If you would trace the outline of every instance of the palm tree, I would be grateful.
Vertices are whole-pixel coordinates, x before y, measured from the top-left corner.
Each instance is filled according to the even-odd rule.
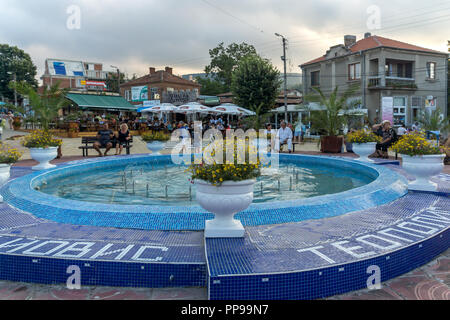
[[[335,153],[340,152],[343,141],[343,139],[337,137],[340,131],[347,122],[347,118],[345,111],[353,108],[356,105],[361,103],[357,99],[350,103],[348,101],[350,97],[354,96],[360,86],[357,84],[350,87],[339,96],[339,89],[337,86],[328,97],[323,93],[321,89],[313,87],[315,94],[310,94],[305,97],[305,102],[316,102],[321,106],[322,110],[312,110],[310,109],[312,128],[324,134],[321,138],[322,152],[331,152]]]
[[[321,89],[313,87],[312,89],[317,93],[315,94],[310,94],[305,97],[305,102],[316,102],[324,108],[323,110],[311,110],[310,108],[311,116],[312,128],[325,133],[325,136],[338,136],[339,132],[346,123],[347,117],[341,113],[343,111],[351,109],[356,105],[360,103],[360,101],[356,100],[349,104],[348,99],[354,95],[359,88],[359,85],[355,85],[348,88],[345,92],[340,95],[338,93],[339,88],[337,86],[332,92],[329,97],[325,96]]]
[[[442,133],[447,133],[450,129],[450,122],[449,118],[445,118],[438,108],[432,112],[426,110],[422,110],[419,117],[419,121],[422,125],[422,128],[428,131],[438,131]]]
[[[32,110],[34,111],[34,117],[40,121],[44,131],[49,131],[49,125],[58,115],[59,110],[68,103],[67,99],[65,98],[65,94],[68,90],[59,88],[60,84],[59,82],[49,88],[45,87],[42,94],[37,93],[32,86],[24,82],[19,82],[15,83],[11,83],[11,87],[17,90],[17,92],[23,96],[27,96]]]

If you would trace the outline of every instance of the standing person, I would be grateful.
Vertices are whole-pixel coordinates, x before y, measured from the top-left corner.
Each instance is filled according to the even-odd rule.
[[[296,140],[298,142],[302,142],[303,140],[303,125],[301,121],[298,121],[295,128],[294,135],[294,140]]]
[[[416,121],[412,126],[412,131],[415,131],[416,132],[420,130],[420,126],[418,122]]]
[[[116,154],[114,155],[121,155],[123,151],[123,148],[127,145],[129,140],[131,139],[131,135],[127,124],[122,124],[120,127],[119,132],[118,130],[116,149]],[[120,148],[120,152],[119,150]]]
[[[400,137],[406,134],[407,132],[407,130],[404,123],[401,123],[401,126],[398,128],[397,133],[399,137]]]
[[[285,121],[281,122],[281,127],[278,131],[276,140],[275,151],[280,152],[282,146],[286,144],[288,145],[289,154],[290,153],[292,153],[293,147],[292,141],[293,139],[293,135],[292,131],[287,125]]]
[[[7,117],[10,129],[12,130],[14,129],[13,124],[14,116],[12,112],[10,111],[9,110]]]
[[[114,137],[114,135],[113,131],[108,128],[108,124],[104,123],[106,124],[103,124],[97,135],[97,137],[98,141],[95,142],[93,146],[95,150],[99,153],[100,157],[108,156],[107,155],[108,151],[113,147],[113,145],[112,141]],[[106,150],[104,154],[103,155],[100,149],[101,148],[106,148]]]

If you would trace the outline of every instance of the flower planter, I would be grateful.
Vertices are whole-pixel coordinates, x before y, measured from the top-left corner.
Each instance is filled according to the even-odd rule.
[[[325,136],[321,138],[321,152],[326,153],[341,153],[344,140],[344,138],[343,137],[331,136]]]
[[[11,165],[2,163],[1,165],[0,163],[0,187],[2,186],[9,180],[10,176],[10,171]],[[0,203],[4,202],[3,201],[3,198],[0,194]]]
[[[402,159],[402,166],[405,171],[410,175],[417,179],[409,184],[409,189],[419,191],[437,191],[437,184],[430,181],[429,179],[433,176],[439,175],[443,171],[444,167],[444,162],[445,155],[441,154],[436,155],[412,156],[405,155],[401,155]]]
[[[215,220],[206,221],[205,232],[205,238],[244,238],[245,230],[241,222],[233,218],[236,214],[248,208],[253,201],[254,196],[253,191],[256,180],[247,180],[238,182],[226,181],[220,186],[214,186],[206,181],[196,180],[195,184],[197,188],[197,200],[201,207],[215,215]]]
[[[360,158],[355,160],[358,160],[356,161],[369,162],[375,162],[367,157],[376,152],[376,148],[377,142],[372,142],[374,143],[353,143],[352,145],[352,149],[354,153],[360,156]]]
[[[49,162],[57,157],[58,153],[58,147],[50,147],[45,149],[43,148],[29,148],[31,156],[33,159],[39,162],[39,165],[33,167],[32,169],[36,171],[49,169],[53,168],[57,167],[56,166],[49,163]]]
[[[149,142],[147,143],[147,147],[151,152],[152,150],[152,154],[160,154],[160,151],[164,149],[166,144],[165,142],[157,141],[152,141],[154,142]]]

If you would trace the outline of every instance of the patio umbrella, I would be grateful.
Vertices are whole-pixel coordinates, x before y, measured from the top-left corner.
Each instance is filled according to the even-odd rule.
[[[212,108],[210,108],[200,104],[200,103],[193,102],[191,103],[185,104],[181,106],[178,107],[177,113],[185,113],[183,114],[192,113],[208,113],[212,112]]]
[[[165,103],[163,104],[150,107],[149,107],[140,111],[142,113],[148,113],[146,112],[155,113],[163,113],[174,112],[178,110],[178,107],[168,103]]]
[[[219,113],[230,115],[248,116],[252,116],[256,115],[256,113],[247,109],[238,106],[233,104],[223,104],[213,108],[211,108],[215,111]]]

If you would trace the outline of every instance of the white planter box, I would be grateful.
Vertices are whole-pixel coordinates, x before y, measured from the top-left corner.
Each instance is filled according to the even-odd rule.
[[[419,191],[437,191],[437,184],[430,181],[429,179],[434,176],[439,175],[443,171],[444,167],[444,162],[445,155],[441,154],[437,155],[433,155],[417,156],[412,157],[407,155],[401,155],[402,159],[402,167],[409,175],[413,176],[417,179],[409,184],[409,189]]]
[[[375,162],[371,159],[367,157],[376,152],[376,147],[377,143],[375,142],[373,143],[361,143],[363,144],[353,143],[352,145],[352,149],[354,153],[360,156],[360,158],[355,160],[358,160],[356,161],[369,162]]]
[[[10,171],[11,165],[7,164],[0,164],[0,187],[2,186],[9,180],[10,176]],[[0,203],[4,202],[3,201],[3,198],[0,194]]]
[[[53,168],[57,167],[56,166],[49,163],[49,162],[57,157],[57,153],[58,147],[51,147],[47,148],[29,148],[32,159],[33,159],[39,162],[39,165],[33,167],[32,169],[36,171],[45,170]]]
[[[214,186],[204,181],[196,180],[195,184],[197,188],[197,202],[207,211],[215,214],[215,219],[206,222],[205,235],[206,238],[244,238],[245,230],[241,222],[233,218],[236,214],[246,209],[252,204],[254,195],[253,190],[256,180],[249,180],[237,182],[226,181],[220,186]]]

